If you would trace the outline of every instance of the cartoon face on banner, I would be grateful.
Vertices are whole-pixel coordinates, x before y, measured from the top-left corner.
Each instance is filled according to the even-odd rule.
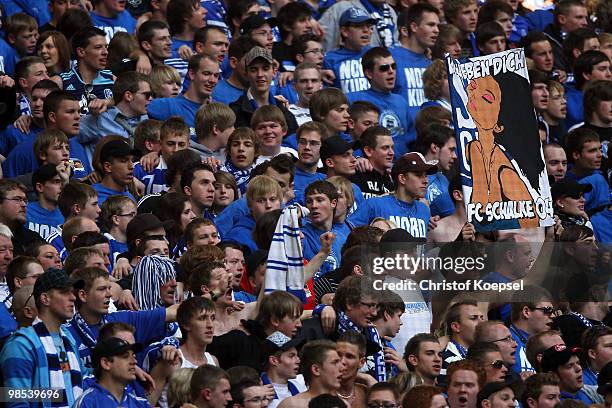
[[[523,50],[515,49],[500,53],[463,60],[447,59],[452,109],[468,221],[474,224],[479,231],[486,231],[544,226],[553,225],[552,202],[534,108],[531,101],[531,93]]]

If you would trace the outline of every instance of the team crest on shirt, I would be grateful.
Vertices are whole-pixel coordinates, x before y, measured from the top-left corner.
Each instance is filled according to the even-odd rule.
[[[402,134],[403,132],[400,119],[396,113],[390,110],[386,109],[381,112],[379,122],[380,126],[384,127],[389,130],[394,138]]]
[[[104,89],[104,93],[105,99],[109,99],[113,97],[112,89],[110,89],[106,88],[108,89]]]
[[[71,158],[70,157],[69,162],[74,171],[85,171],[84,165],[83,164],[81,160],[77,158]]]

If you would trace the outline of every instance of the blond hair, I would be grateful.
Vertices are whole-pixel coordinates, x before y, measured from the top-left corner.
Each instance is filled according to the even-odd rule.
[[[270,177],[265,175],[259,175],[249,181],[246,193],[247,204],[249,209],[255,201],[262,196],[273,193],[277,195],[278,199],[281,200],[283,196],[281,187],[277,181]]]
[[[152,90],[155,95],[160,95],[163,93],[162,88],[162,84],[169,82],[173,82],[181,85],[181,79],[180,75],[176,69],[170,66],[166,65],[159,65],[152,68],[150,75],[150,85]]]

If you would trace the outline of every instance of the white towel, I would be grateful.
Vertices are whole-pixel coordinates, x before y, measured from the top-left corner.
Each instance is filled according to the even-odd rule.
[[[300,233],[299,219],[301,211],[301,216],[306,217],[309,213],[308,209],[297,204],[287,207],[283,210],[276,227],[269,251],[265,276],[265,294],[278,290],[286,291],[292,293],[304,302],[306,301],[306,295],[304,291],[304,261]]]

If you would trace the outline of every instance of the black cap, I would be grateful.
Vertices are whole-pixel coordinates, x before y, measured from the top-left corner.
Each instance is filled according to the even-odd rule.
[[[137,214],[128,224],[126,230],[126,234],[127,242],[131,242],[136,239],[140,237],[147,231],[159,228],[167,229],[173,222],[171,221],[166,221],[164,222],[160,221],[158,217],[153,214],[149,213],[145,213],[141,214]]]
[[[267,23],[271,27],[277,27],[277,19],[272,17],[267,19],[261,14],[254,15],[247,18],[240,24],[239,31],[241,35],[243,35],[262,26]]]
[[[132,155],[132,156],[136,155],[138,151],[134,149],[126,142],[122,140],[113,140],[106,143],[102,148],[100,154],[100,162],[103,163],[110,160],[112,158],[119,158],[128,156]]]
[[[142,350],[143,346],[139,343],[135,343],[129,344],[126,340],[116,337],[111,337],[104,340],[98,341],[93,351],[92,361],[97,362],[103,357],[111,357],[121,355],[130,349],[136,353]]]
[[[581,193],[583,194],[592,190],[592,185],[587,183],[588,184],[579,184],[576,180],[569,178],[565,178],[554,183],[551,188],[551,192],[553,201],[566,196],[577,196]]]
[[[326,159],[336,155],[344,154],[349,150],[355,148],[355,143],[348,142],[344,138],[339,135],[335,135],[323,141],[320,152],[320,157],[323,163],[324,163]]]
[[[602,395],[612,391],[612,362],[608,362],[599,373],[597,377],[597,386],[598,384],[597,392]]]
[[[57,170],[56,165],[52,164],[45,164],[40,166],[37,170],[33,172],[32,177],[32,186],[36,186],[37,182],[43,184],[57,176],[59,174]]]
[[[552,372],[556,370],[560,365],[566,364],[573,355],[580,357],[581,349],[577,347],[568,347],[563,344],[559,344],[546,349],[542,354],[541,367],[543,372]]]
[[[294,338],[291,338],[279,331],[275,331],[270,335],[266,338],[262,345],[263,354],[266,360],[270,356],[275,354],[278,352],[283,352],[287,351],[292,348],[300,349],[302,345],[306,342],[306,339],[298,337]]]
[[[511,380],[501,381],[497,381],[488,383],[484,385],[482,389],[478,392],[477,399],[477,406],[480,407],[480,402],[488,398],[492,395],[506,388],[512,389],[515,397],[515,399],[519,400],[524,388],[523,384],[519,377]]]
[[[84,282],[82,279],[76,280],[72,279],[66,274],[64,270],[55,268],[50,268],[36,279],[33,290],[33,295],[35,299],[38,299],[40,295],[53,289],[64,289],[73,287],[78,289],[84,287]]]

